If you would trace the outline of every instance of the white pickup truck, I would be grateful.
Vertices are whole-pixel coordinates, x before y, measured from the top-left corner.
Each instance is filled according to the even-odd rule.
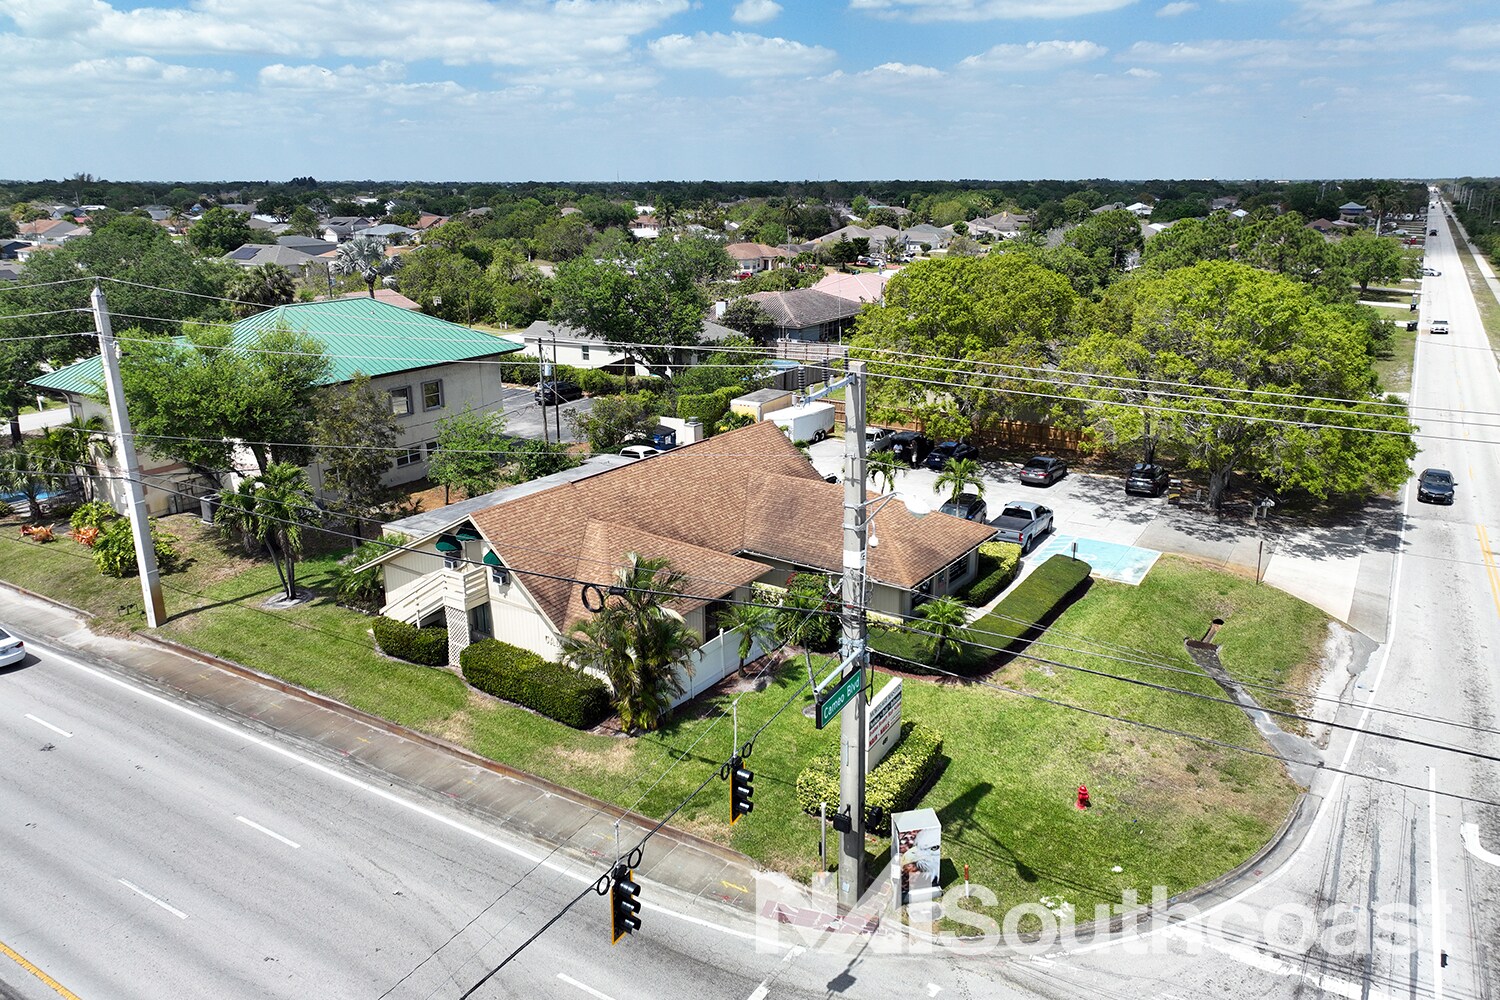
[[[1001,513],[992,523],[996,530],[995,535],[996,540],[1019,545],[1023,553],[1031,550],[1039,539],[1054,528],[1054,516],[1051,509],[1031,501],[1014,501],[1006,504]]]

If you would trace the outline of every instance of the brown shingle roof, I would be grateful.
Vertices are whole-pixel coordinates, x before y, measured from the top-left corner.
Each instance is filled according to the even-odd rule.
[[[499,504],[473,514],[473,522],[508,565],[522,571],[607,583],[628,552],[669,559],[686,577],[685,592],[720,597],[763,575],[768,568],[754,558],[760,556],[837,572],[842,564],[842,486],[826,483],[775,424],[762,422],[620,468]],[[942,514],[916,521],[899,502],[884,507],[874,522],[881,544],[870,552],[870,573],[876,580],[910,588],[992,535],[988,528]],[[563,631],[586,615],[577,584],[527,575],[523,582],[547,617]]]

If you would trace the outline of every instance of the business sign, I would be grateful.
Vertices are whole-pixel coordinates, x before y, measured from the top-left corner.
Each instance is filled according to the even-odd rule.
[[[863,672],[856,668],[825,695],[818,699],[816,714],[816,728],[820,730],[836,717],[839,713],[855,696],[861,690],[863,683]]]
[[[900,739],[901,725],[902,681],[898,678],[890,681],[874,698],[868,710],[866,722],[866,766],[867,772],[874,768]]]

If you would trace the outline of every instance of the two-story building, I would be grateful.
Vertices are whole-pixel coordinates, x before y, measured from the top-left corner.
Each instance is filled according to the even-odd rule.
[[[499,361],[522,348],[518,343],[361,295],[351,298],[286,305],[267,310],[232,324],[231,343],[245,346],[266,330],[282,328],[312,336],[331,359],[323,386],[346,384],[358,373],[368,376],[373,387],[386,395],[399,423],[398,438],[384,478],[389,486],[421,479],[436,448],[437,422],[469,406],[478,413],[500,412],[503,394]],[[138,449],[148,506],[153,515],[197,508],[195,497],[233,486],[237,477],[258,472],[248,451],[241,449],[235,468],[213,481],[173,459]],[[103,398],[103,364],[95,355],[32,380],[33,387],[65,398],[74,417],[109,414]],[[124,504],[123,487],[112,456],[100,454],[99,496]],[[307,469],[314,490],[323,491],[322,466],[316,462]]]

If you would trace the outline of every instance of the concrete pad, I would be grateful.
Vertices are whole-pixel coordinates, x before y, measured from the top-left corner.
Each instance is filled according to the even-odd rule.
[[[1316,607],[1340,621],[1348,622],[1354,597],[1361,558],[1358,554],[1341,556],[1326,554],[1309,556],[1282,551],[1271,557],[1263,574],[1263,581]]]
[[[1090,564],[1092,576],[1134,586],[1140,583],[1161,555],[1159,551],[1108,541],[1054,533],[1044,544],[1033,551],[1030,557],[1037,566],[1056,554],[1074,556],[1076,547],[1076,557]]]

